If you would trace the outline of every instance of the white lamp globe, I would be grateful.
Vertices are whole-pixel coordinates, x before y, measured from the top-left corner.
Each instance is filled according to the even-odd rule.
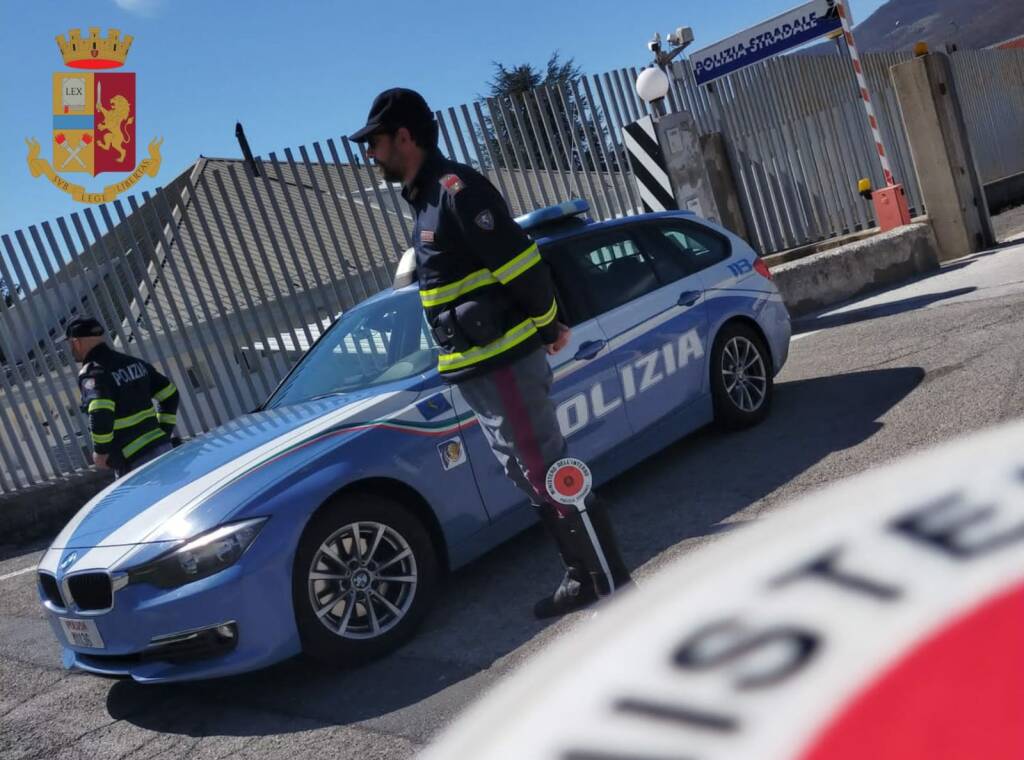
[[[651,67],[642,70],[638,76],[635,84],[637,93],[645,102],[650,103],[666,96],[669,88],[669,80],[665,73],[658,67]]]

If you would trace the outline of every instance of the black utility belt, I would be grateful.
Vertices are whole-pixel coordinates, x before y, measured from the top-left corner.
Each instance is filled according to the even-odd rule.
[[[501,337],[504,333],[499,320],[501,313],[490,301],[469,300],[447,308],[436,315],[432,329],[435,338],[440,345],[449,348],[453,351],[461,353],[475,346],[485,346]]]

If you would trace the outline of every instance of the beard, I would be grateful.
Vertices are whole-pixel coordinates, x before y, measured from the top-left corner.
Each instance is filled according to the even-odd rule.
[[[377,170],[386,182],[397,183],[403,181],[403,175],[396,166],[389,164],[384,164],[378,161],[375,164]]]

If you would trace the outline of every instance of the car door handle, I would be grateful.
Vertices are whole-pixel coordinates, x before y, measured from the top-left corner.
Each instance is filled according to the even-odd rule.
[[[606,340],[585,341],[579,348],[574,358],[577,360],[590,360],[594,358],[606,347]]]
[[[701,295],[701,291],[685,291],[679,295],[677,303],[678,306],[683,306],[688,307],[694,305],[699,299]]]

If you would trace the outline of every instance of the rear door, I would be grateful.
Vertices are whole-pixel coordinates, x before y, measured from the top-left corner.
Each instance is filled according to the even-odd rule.
[[[568,258],[580,268],[581,287],[615,357],[626,411],[633,432],[641,431],[697,398],[701,392],[707,337],[707,323],[702,285],[696,279],[677,276],[678,270],[664,263],[671,251],[657,234],[638,224],[618,226],[577,239],[567,245]]]
[[[600,472],[597,458],[628,438],[630,433],[616,362],[608,346],[608,340],[597,319],[592,317],[579,289],[579,282],[572,268],[567,268],[561,260],[562,250],[543,250],[545,258],[550,262],[558,290],[559,318],[571,327],[572,335],[569,344],[557,354],[548,357],[554,376],[552,395],[560,427],[567,440],[569,454],[588,462]],[[513,485],[491,451],[479,425],[474,423],[462,433],[485,506],[492,520],[529,504],[525,494]],[[453,395],[453,404],[460,415],[472,413],[456,386]]]

